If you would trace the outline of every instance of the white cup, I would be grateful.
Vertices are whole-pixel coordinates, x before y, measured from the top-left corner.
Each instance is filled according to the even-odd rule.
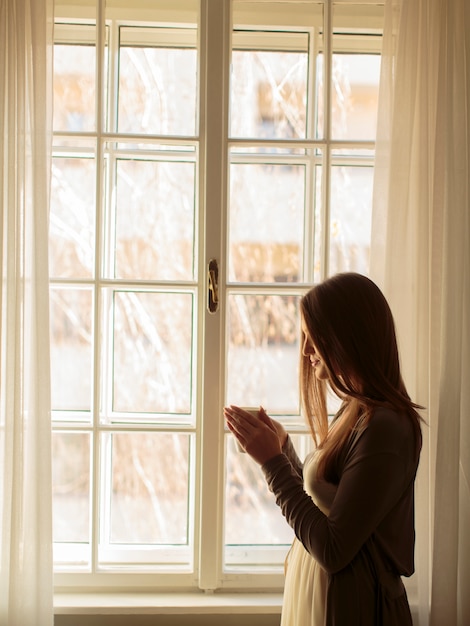
[[[249,412],[252,416],[257,417],[259,416],[259,408],[249,407],[239,407],[245,411]],[[236,448],[238,452],[245,453],[246,451],[247,450],[243,449],[238,440],[234,437]]]

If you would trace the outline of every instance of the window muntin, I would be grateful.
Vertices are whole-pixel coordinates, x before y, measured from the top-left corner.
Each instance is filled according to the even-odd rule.
[[[90,112],[60,113],[55,129],[55,227],[51,228],[52,290],[62,295],[53,323],[64,327],[66,297],[75,306],[74,319],[82,320],[64,340],[57,340],[54,372],[54,437],[68,442],[57,447],[55,493],[56,561],[59,568],[96,574],[119,570],[127,573],[162,572],[151,584],[204,585],[206,566],[219,568],[212,577],[220,586],[241,586],[256,579],[264,585],[281,585],[283,560],[292,536],[247,457],[236,452],[230,435],[209,438],[223,447],[202,448],[201,432],[208,417],[202,411],[201,387],[224,384],[223,400],[248,405],[262,403],[293,432],[301,455],[310,449],[297,394],[298,302],[305,285],[340,268],[368,271],[367,240],[359,253],[343,236],[339,254],[334,246],[339,224],[348,226],[354,246],[368,228],[373,160],[373,118],[348,110],[347,124],[331,115],[332,97],[323,83],[338,63],[367,55],[377,61],[380,16],[374,6],[295,2],[275,3],[233,3],[233,81],[237,76],[239,95],[231,94],[231,111],[238,107],[238,122],[232,115],[228,139],[227,234],[220,233],[224,258],[221,263],[224,338],[213,337],[213,349],[225,346],[224,369],[227,378],[205,384],[203,370],[206,355],[201,353],[207,273],[203,258],[205,214],[198,191],[211,169],[199,160],[204,153],[204,136],[199,137],[199,105],[205,94],[197,93],[199,58],[196,12],[185,12],[186,20],[165,17],[163,0],[149,7],[138,1],[130,12],[107,1],[96,14],[105,17],[107,25],[62,18],[58,45],[68,51],[86,50],[84,91],[77,102],[86,102]],[[158,461],[160,445],[170,458],[180,461],[184,486],[174,490],[178,519],[172,536],[144,525],[135,536],[125,532],[137,511],[158,518],[155,496],[168,508],[164,487],[151,477],[162,470],[134,442],[147,443]],[[219,503],[211,480],[200,484],[201,466],[223,454],[225,492]],[[202,514],[214,527],[214,540],[221,539],[222,559],[200,552],[199,526]],[[88,368],[88,380],[75,388],[72,375],[59,394],[67,351]],[[83,457],[76,476],[62,483],[59,476],[72,454],[74,440]],[[249,90],[240,78],[254,56],[261,70]],[[175,298],[185,303],[180,333],[170,304]],[[181,104],[172,109],[172,89],[188,77]],[[353,100],[361,91],[351,72],[341,71]],[[155,359],[164,353],[169,368],[155,374]],[[162,60],[166,68],[161,83],[151,67]],[[72,511],[81,511],[69,534],[65,531]],[[242,100],[256,104],[248,117],[243,116]],[[328,41],[323,29],[329,22],[337,31]],[[353,189],[355,199],[346,210],[342,201]],[[294,8],[306,10],[309,19],[296,19]],[[358,119],[366,120],[367,131],[358,133]],[[91,57],[99,57],[103,66],[96,71]],[[268,368],[278,383],[275,398]],[[90,91],[90,74],[95,82],[95,94]],[[167,97],[155,107],[158,93]],[[77,304],[76,291],[87,304]],[[181,379],[169,382],[170,371]],[[202,571],[199,583],[193,572]],[[288,206],[290,220],[281,209]]]

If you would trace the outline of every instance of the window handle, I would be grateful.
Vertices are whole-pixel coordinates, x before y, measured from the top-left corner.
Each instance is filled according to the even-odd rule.
[[[217,312],[219,305],[218,278],[218,265],[216,259],[210,259],[208,266],[208,310],[211,314]]]

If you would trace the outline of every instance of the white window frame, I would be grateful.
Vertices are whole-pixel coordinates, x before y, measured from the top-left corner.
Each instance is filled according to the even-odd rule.
[[[195,461],[190,478],[190,490],[194,505],[194,516],[189,529],[194,538],[194,552],[188,568],[181,564],[181,551],[176,548],[158,552],[162,564],[154,565],[154,552],[147,550],[145,564],[133,565],[137,557],[141,559],[143,550],[129,547],[126,559],[119,564],[110,556],[110,566],[98,568],[97,547],[93,550],[92,571],[87,571],[78,563],[72,572],[59,566],[55,575],[56,588],[171,589],[282,589],[284,578],[282,567],[274,565],[286,548],[256,548],[258,566],[254,565],[252,555],[244,561],[241,549],[226,549],[235,565],[224,568],[223,524],[224,482],[224,429],[219,416],[224,403],[225,355],[225,321],[222,315],[209,315],[206,309],[206,275],[208,258],[226,259],[226,215],[228,199],[228,173],[230,149],[263,144],[259,141],[228,138],[229,110],[223,103],[229,101],[229,73],[232,35],[231,0],[202,0],[198,38],[200,49],[200,115],[198,136],[185,138],[152,137],[144,141],[177,146],[182,141],[193,149],[199,180],[197,191],[200,214],[197,232],[199,255],[197,262],[198,285],[185,285],[193,290],[196,303],[195,344],[192,351],[197,360],[195,384],[200,391],[196,408],[198,419],[194,425],[169,427],[178,432],[191,432],[195,435],[190,449]],[[306,155],[296,159],[308,170],[315,166],[314,147],[323,149],[323,190],[329,190],[330,167],[334,165],[372,165],[374,156],[344,157],[330,154],[333,149],[346,148],[374,150],[374,141],[332,141],[329,129],[330,89],[324,89],[325,136],[322,140],[311,139],[292,142],[308,148]],[[283,22],[289,14],[291,32],[286,32],[285,45],[289,50],[296,32],[310,32],[311,47],[320,46],[327,57],[333,46],[329,28],[332,21],[332,0],[320,0],[325,12],[326,36],[295,22],[292,13],[271,14],[269,25],[262,14],[245,16],[251,21],[236,45],[249,47],[258,26],[281,33],[285,27]],[[357,26],[365,29],[360,51],[379,53],[381,47],[380,24],[382,9],[376,1],[361,0],[362,16],[357,14]],[[58,412],[57,430],[90,432],[95,439],[100,432],[129,430],[128,424],[116,422],[110,426],[84,425],[61,420]],[[119,26],[131,24],[137,28],[148,26],[145,11],[132,10],[133,19],[113,21],[109,29],[109,46],[113,45]],[[91,541],[97,546],[100,527],[97,494],[101,473],[94,470]],[[85,8],[67,6],[66,0],[58,18],[79,25],[81,34],[87,19]],[[222,274],[219,287],[221,298],[251,286],[226,283]],[[87,32],[88,42],[104,48],[106,36],[104,22],[95,39],[94,26]],[[322,265],[325,276],[328,270],[328,228],[323,228]],[[181,29],[178,45],[194,46],[196,35]],[[57,41],[66,43],[73,34],[56,26]],[[97,95],[103,90],[103,78],[97,51]],[[343,0],[335,4],[347,13],[354,10],[355,2]],[[326,60],[324,70],[325,85],[330,85],[331,63]],[[329,191],[323,203],[323,220],[328,223]],[[101,464],[96,445],[91,460],[97,470]],[[302,294],[305,284],[294,284],[289,293]],[[77,546],[69,545],[67,549],[71,559],[78,558]],[[351,41],[345,32],[343,52],[351,52]],[[97,17],[104,17],[104,2],[98,3]],[[242,155],[239,160],[264,161],[259,157]],[[56,280],[51,283],[78,285],[77,281]],[[299,423],[295,432],[306,433],[305,426]],[[99,367],[101,356],[97,350],[94,367]],[[177,22],[177,16],[169,12],[167,20]],[[164,31],[160,31],[165,45],[170,43]],[[209,167],[212,173],[209,185],[205,173]],[[108,90],[109,99],[116,88],[112,83]],[[214,338],[218,338],[219,350],[213,350]],[[116,133],[103,133],[103,137],[112,139]],[[311,255],[311,247],[306,245],[305,256]],[[335,51],[341,38],[335,35]],[[309,124],[313,123],[313,111],[311,106]],[[167,6],[166,0],[158,0],[158,5]],[[307,195],[314,194],[307,182]],[[111,66],[111,81],[117,76]],[[183,158],[177,149],[173,158]],[[141,423],[135,430],[146,430]],[[139,34],[129,28],[128,35]],[[115,110],[108,104],[111,117]],[[214,490],[214,476],[219,477]],[[96,160],[102,156],[98,148]],[[97,187],[97,203],[101,191]],[[314,278],[309,274],[306,284]],[[56,133],[60,137],[71,133]],[[95,408],[100,405],[95,397]],[[269,293],[276,293],[270,286]],[[114,63],[112,53],[109,62]]]

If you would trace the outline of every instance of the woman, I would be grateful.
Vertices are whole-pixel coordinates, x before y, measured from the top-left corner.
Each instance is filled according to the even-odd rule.
[[[345,273],[333,277],[312,288],[301,300],[302,346],[300,369],[302,402],[316,450],[301,463],[284,428],[261,409],[257,418],[236,406],[227,407],[224,412],[228,426],[240,444],[261,466],[270,489],[296,535],[286,561],[286,576],[281,626],[405,626],[413,622],[401,576],[410,576],[414,570],[414,483],[421,446],[420,408],[410,400],[401,376],[393,317],[383,294],[371,280],[359,274]],[[327,384],[343,401],[330,425],[326,406]]]

